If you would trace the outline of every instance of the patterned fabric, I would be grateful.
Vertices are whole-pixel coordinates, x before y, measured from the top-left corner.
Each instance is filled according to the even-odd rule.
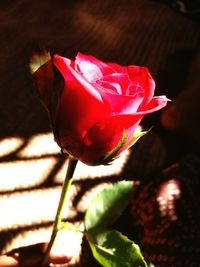
[[[200,212],[199,208],[200,198],[199,194],[200,182],[199,178],[200,172],[200,158],[193,155],[188,155],[184,160],[163,171],[158,177],[141,186],[133,198],[132,213],[134,227],[139,238],[140,246],[146,259],[153,263],[157,267],[200,267],[200,262],[199,258],[200,252]]]

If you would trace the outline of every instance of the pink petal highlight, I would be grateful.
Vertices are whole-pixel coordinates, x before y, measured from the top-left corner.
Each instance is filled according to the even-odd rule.
[[[102,78],[101,77],[115,72],[115,70],[110,66],[102,61],[97,59],[94,57],[87,55],[85,55],[79,52],[76,57],[75,63],[76,67],[78,65],[81,71],[85,77],[89,77],[91,79],[88,81],[93,82],[97,81],[96,77]],[[94,70],[94,77],[92,74],[92,70]],[[86,65],[86,70],[85,68]],[[95,79],[92,79],[93,78]]]
[[[100,79],[99,84],[103,86],[102,87],[106,88],[106,84],[112,85],[116,90],[117,93],[121,95],[126,95],[127,91],[127,90],[131,84],[131,80],[130,80],[128,75],[124,73],[112,73],[114,74],[107,75]]]
[[[165,96],[157,96],[153,97],[149,103],[144,107],[144,110],[140,109],[139,110],[137,113],[137,114],[141,114],[145,115],[151,113],[152,113],[161,109],[166,106],[168,101],[171,101]]]
[[[53,62],[57,68],[58,68],[62,75],[64,79],[67,83],[71,82],[73,83],[77,83],[76,88],[79,83],[82,87],[84,87],[86,91],[101,102],[102,102],[101,96],[96,88],[91,85],[91,83],[90,83],[74,70],[71,65],[72,65],[72,61],[69,61],[71,60],[65,58],[55,54]],[[68,86],[68,90],[70,90],[75,86]]]
[[[138,108],[140,105],[143,99],[143,96],[141,95],[130,96],[113,94],[102,92],[102,97],[105,103],[107,103],[111,109],[115,114],[122,114],[120,113],[129,114],[136,113]]]

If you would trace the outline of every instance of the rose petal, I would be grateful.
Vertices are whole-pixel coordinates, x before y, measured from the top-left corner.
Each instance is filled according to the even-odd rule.
[[[141,67],[132,65],[125,68],[127,69],[130,79],[133,81],[135,81],[139,83],[142,88],[144,88],[145,93],[143,102],[141,106],[143,106],[149,103],[149,102],[152,98],[154,94],[155,87],[155,83],[147,68],[145,67]]]
[[[73,90],[74,87],[77,87],[78,84],[81,84],[83,88],[84,86],[85,91],[86,91],[101,102],[102,102],[101,96],[100,95],[96,89],[96,88],[91,85],[92,84],[88,82],[83,77],[74,70],[72,66],[73,64],[74,63],[70,60],[66,58],[62,57],[58,55],[55,55],[54,58],[53,62],[57,68],[58,68],[62,75],[65,80],[68,84],[71,83],[68,87],[68,90]]]
[[[101,78],[98,82],[99,84],[105,88],[106,88],[107,83],[108,85],[112,85],[115,88],[117,93],[121,95],[126,95],[127,90],[131,84],[131,80],[130,80],[128,75],[124,73],[112,73],[114,74],[107,75]]]
[[[123,112],[118,116],[124,116],[124,120],[126,117],[126,119],[131,121],[131,117],[133,117],[133,121],[134,120],[136,116],[141,117],[142,117],[147,114],[155,112],[161,109],[166,106],[168,101],[171,101],[165,96],[155,96],[157,97],[153,97],[151,101],[146,105],[144,110],[137,111],[134,113],[135,112],[130,113],[126,112],[127,113]],[[123,121],[122,122],[123,124]]]
[[[142,119],[146,114],[154,112],[164,107],[167,103],[168,99],[164,96],[160,96],[158,97],[154,97],[151,101],[146,107],[146,110],[139,112],[134,113],[136,114],[124,114],[114,115],[102,120],[97,123],[89,130],[82,143],[83,151],[81,159],[84,162],[88,164],[101,164],[100,160],[110,151],[118,145],[118,143],[121,139],[124,130],[126,130],[126,142],[123,148],[118,152],[120,153],[127,148],[137,127]]]
[[[128,74],[128,72],[126,68],[127,67],[124,67],[116,63],[110,62],[108,62],[107,65],[111,67],[114,71],[116,73],[121,73]]]
[[[116,71],[110,66],[102,61],[99,60],[91,56],[85,55],[79,52],[76,57],[75,63],[76,69],[80,70],[84,77],[90,82],[94,82],[98,79],[99,79],[105,75],[111,74],[112,73]]]
[[[90,165],[103,164],[101,162],[107,153],[113,150],[119,144],[125,129],[126,131],[126,142],[122,148],[118,152],[116,156],[120,154],[127,146],[130,142],[132,136],[140,121],[142,117],[137,115],[132,116],[120,115],[112,116],[97,123],[90,129],[84,139],[82,144],[83,150],[82,156],[81,156],[80,160]]]
[[[106,102],[113,112],[120,114],[131,114],[136,113],[143,99],[143,95],[141,94],[137,94],[134,96],[130,96],[113,94],[102,92],[102,94],[101,94],[104,101],[105,102]]]
[[[140,108],[140,110],[136,113],[140,115],[143,115],[141,114],[145,115],[151,113],[152,113],[161,109],[165,106],[166,106],[168,101],[171,101],[165,96],[156,96],[151,99],[151,100],[147,105],[143,107],[145,109]]]
[[[81,152],[80,142],[86,133],[97,121],[101,120],[110,113],[108,106],[104,104],[104,103],[100,95],[98,95],[98,91],[82,77],[74,71],[70,65],[68,65],[70,61],[65,61],[62,57],[56,56],[54,62],[56,66],[61,72],[63,76],[66,80],[64,89],[62,93],[56,114],[56,118],[55,123],[58,130],[59,142],[64,149],[72,155],[77,157]]]
[[[118,113],[125,113],[123,114],[131,113],[135,113],[138,109],[143,100],[144,94],[143,90],[137,83],[133,84],[130,80],[127,74],[112,74],[104,77],[99,81],[100,87],[99,86],[99,91],[105,103],[107,103],[113,112]],[[115,87],[117,92],[114,92],[114,85]],[[119,92],[119,91],[123,91],[124,93]]]

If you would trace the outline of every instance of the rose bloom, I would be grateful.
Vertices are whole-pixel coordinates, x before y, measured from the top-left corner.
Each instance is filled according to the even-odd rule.
[[[135,133],[137,127],[144,115],[154,112],[164,107],[168,99],[164,96],[154,96],[155,83],[147,68],[132,65],[130,66],[123,66],[113,63],[105,63],[91,56],[78,53],[76,57],[75,61],[56,55],[52,58],[53,65],[60,73],[64,80],[64,85],[53,116],[53,127],[56,133],[56,139],[63,152],[69,154],[87,164],[93,165],[102,164],[106,164],[121,154],[121,152],[130,147],[134,142],[137,139]]]

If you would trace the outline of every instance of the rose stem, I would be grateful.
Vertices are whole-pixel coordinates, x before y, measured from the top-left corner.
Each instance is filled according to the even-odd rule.
[[[60,229],[61,224],[62,220],[62,215],[63,209],[68,198],[69,192],[70,187],[73,179],[73,175],[78,161],[75,159],[69,156],[68,161],[68,166],[64,183],[63,182],[62,190],[58,207],[55,219],[51,236],[50,241],[45,252],[44,258],[42,260],[42,266],[46,266],[44,265],[47,264],[50,252],[57,234],[57,233]]]

